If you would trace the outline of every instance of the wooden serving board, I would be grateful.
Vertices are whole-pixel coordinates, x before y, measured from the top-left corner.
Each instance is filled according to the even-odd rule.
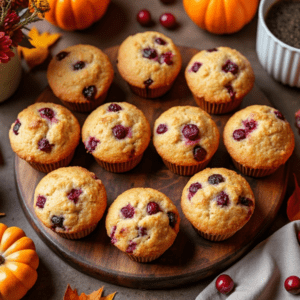
[[[107,190],[109,206],[119,194],[128,189],[135,187],[150,187],[165,193],[176,204],[182,219],[179,233],[173,245],[157,260],[147,264],[143,264],[132,261],[123,253],[111,244],[105,230],[105,214],[94,232],[80,240],[68,240],[60,237],[49,229],[44,227],[35,215],[33,207],[33,196],[36,185],[45,174],[38,172],[16,156],[15,161],[15,175],[21,203],[27,217],[35,230],[48,246],[58,254],[67,262],[81,271],[108,282],[133,288],[153,289],[173,287],[197,281],[222,271],[239,259],[268,227],[274,219],[282,201],[286,189],[288,166],[283,166],[270,176],[260,179],[246,177],[254,192],[256,200],[255,212],[249,222],[238,232],[232,237],[222,242],[211,242],[204,239],[197,234],[182,213],[180,205],[180,201],[182,190],[190,177],[179,176],[174,174],[166,168],[151,142],[140,164],[134,169],[126,173],[118,174],[107,172],[98,165],[92,156],[86,152],[81,142],[70,165],[78,165],[93,171],[103,182]],[[160,114],[172,106],[183,105],[196,105],[184,77],[184,70],[189,60],[198,50],[185,47],[180,47],[183,59],[183,67],[171,90],[165,95],[159,99],[150,100],[141,98],[133,94],[118,73],[116,67],[116,62],[118,46],[105,50],[115,67],[115,78],[107,97],[106,102],[119,102],[124,101],[134,104],[144,112],[152,127],[155,120]],[[208,167],[224,167],[235,170],[221,138],[219,148]],[[253,90],[243,99],[242,107],[254,104],[261,104],[272,105],[255,85]],[[48,87],[36,101],[61,103]],[[213,116],[222,135],[224,124],[232,114]],[[88,114],[74,113],[82,125]]]

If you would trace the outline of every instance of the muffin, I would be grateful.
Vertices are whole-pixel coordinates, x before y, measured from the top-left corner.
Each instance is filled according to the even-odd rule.
[[[205,168],[218,148],[220,135],[217,126],[210,116],[199,107],[187,106],[177,106],[171,108],[160,115],[154,124],[153,143],[158,153],[162,158],[166,166],[175,173],[181,175],[192,175]]]
[[[161,256],[173,243],[179,230],[180,217],[176,207],[168,197],[159,191],[149,188],[133,188],[119,195],[109,208],[106,219],[106,230],[108,235],[111,239],[111,243],[124,252],[133,260],[140,262],[149,262]]]
[[[262,105],[253,105],[241,110],[237,112],[229,119],[224,128],[223,137],[225,146],[231,157],[236,168],[246,175],[256,177],[260,177],[268,175],[276,171],[282,165],[286,162],[291,155],[295,146],[294,135],[290,125],[284,117],[281,112],[274,108]]]
[[[36,103],[28,107],[18,114],[16,121],[12,124],[9,133],[9,137],[12,149],[20,158],[28,162],[31,166],[39,171],[46,173],[58,168],[66,166],[70,163],[80,139],[80,126],[74,115],[67,109],[60,105],[52,103]]]
[[[111,172],[125,172],[130,170],[136,166],[141,160],[144,152],[150,141],[151,131],[149,123],[141,110],[140,110],[133,105],[125,102],[119,103],[107,103],[99,107],[90,114],[85,121],[82,130],[82,140],[87,151],[92,154],[100,166]]]
[[[161,96],[167,92],[171,87],[181,69],[182,62],[181,55],[178,49],[174,44],[171,39],[159,32],[147,31],[149,32],[138,33],[128,37],[123,41],[119,48],[118,54],[117,65],[119,72],[123,79],[127,82],[134,93],[145,98],[156,98]]]
[[[59,235],[68,239],[78,239],[87,235],[93,231],[102,217],[106,208],[107,202],[106,190],[102,182],[91,172],[81,167],[67,167],[55,170],[43,177],[36,187],[34,195],[34,209],[37,216],[42,223],[47,227],[51,229]]]
[[[188,64],[185,71],[185,76],[188,86],[192,93],[197,104],[203,109],[209,113],[216,114],[221,114],[229,112],[233,110],[239,106],[244,96],[248,94],[254,85],[255,78],[254,73],[248,60],[240,53],[237,50],[226,47],[220,47],[208,50],[203,50],[194,55]]]
[[[104,101],[111,83],[112,83],[114,74],[112,65],[107,55],[103,53],[100,49],[90,45],[80,45],[70,46],[53,57],[48,67],[47,76],[49,84],[54,94],[69,108],[74,111],[83,112],[91,111],[98,106]]]
[[[184,188],[182,194],[181,203],[182,211],[186,217],[200,235],[205,238],[212,241],[222,241],[232,236],[248,222],[253,213],[255,206],[255,200],[251,188],[245,179],[234,171],[223,168],[208,168],[192,176]]]

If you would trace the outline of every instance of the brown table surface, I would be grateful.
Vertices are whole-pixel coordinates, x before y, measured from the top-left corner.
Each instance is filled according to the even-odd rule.
[[[300,107],[300,89],[283,85],[270,77],[260,64],[255,51],[256,42],[257,16],[237,34],[219,36],[208,33],[199,28],[189,19],[184,10],[181,0],[176,0],[172,5],[164,5],[158,0],[151,1],[147,0],[132,1],[112,0],[105,16],[98,22],[84,31],[66,32],[44,21],[34,24],[41,31],[60,32],[63,36],[51,49],[52,55],[71,45],[81,43],[90,44],[103,49],[120,44],[128,35],[148,30],[160,31],[170,37],[177,45],[203,49],[207,49],[222,46],[228,46],[236,49],[246,56],[252,64],[256,77],[256,84],[271,102],[273,106],[279,109],[290,123],[294,131],[296,142],[296,148],[290,160],[291,166],[286,196],[276,219],[263,238],[268,236],[288,222],[286,214],[286,203],[294,187],[292,173],[296,173],[300,183],[300,175],[298,171],[300,159],[300,136],[295,124],[294,114]],[[25,232],[35,243],[40,259],[40,264],[38,270],[38,279],[35,285],[23,299],[62,299],[68,283],[80,293],[84,292],[88,294],[104,285],[105,295],[117,291],[116,300],[123,299],[131,300],[136,299],[148,299],[153,300],[160,299],[194,299],[211,282],[212,278],[173,290],[136,290],[113,285],[93,278],[74,269],[48,248],[35,232],[26,218],[19,203],[14,175],[14,154],[11,149],[8,137],[8,130],[20,111],[32,104],[47,85],[46,70],[49,59],[43,64],[30,71],[24,66],[22,81],[17,91],[11,98],[0,104],[0,212],[5,212],[6,216],[1,218],[0,221],[9,226],[17,226],[22,228]],[[141,27],[136,20],[136,15],[139,10],[145,8],[149,9],[156,24],[149,28]],[[179,25],[175,30],[164,29],[159,23],[159,16],[165,12],[172,12],[177,18]]]

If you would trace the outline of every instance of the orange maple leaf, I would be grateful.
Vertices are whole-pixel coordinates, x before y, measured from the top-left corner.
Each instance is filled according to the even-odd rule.
[[[53,44],[59,39],[61,35],[57,33],[51,34],[47,32],[45,32],[41,34],[39,34],[38,30],[34,27],[29,31],[28,35],[31,39],[30,41],[33,46],[35,46],[35,48],[31,48],[31,49],[25,47],[19,46],[18,49],[19,55],[24,57],[29,67],[31,68],[44,62],[48,56],[49,52],[48,48]]]
[[[300,188],[298,184],[297,179],[295,174],[292,175],[294,175],[295,185],[295,190],[288,200],[287,205],[287,215],[290,221],[299,220],[300,220]]]
[[[87,295],[83,293],[79,296],[76,289],[72,290],[69,283],[65,292],[64,299],[62,300],[113,300],[114,296],[116,293],[116,292],[107,296],[102,296],[103,291],[104,287],[103,287],[98,290],[93,292],[89,295]]]

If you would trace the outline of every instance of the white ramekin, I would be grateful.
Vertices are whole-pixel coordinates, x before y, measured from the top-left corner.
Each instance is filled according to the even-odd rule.
[[[259,7],[258,16],[257,38],[256,43],[256,51],[260,62],[266,71],[277,80],[283,83],[291,86],[300,87],[300,49],[288,45],[281,41],[272,34],[265,23],[265,16],[272,4],[279,0],[261,0]]]

